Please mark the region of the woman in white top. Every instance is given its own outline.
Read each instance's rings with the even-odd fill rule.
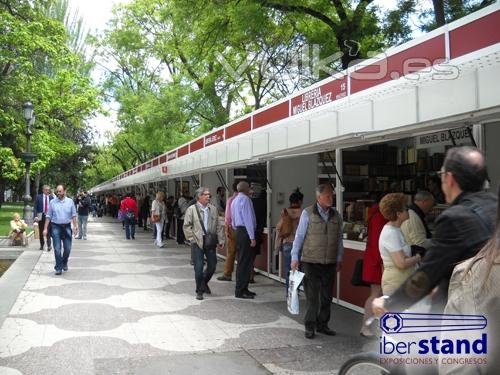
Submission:
[[[389,295],[393,293],[414,270],[416,265],[420,260],[420,255],[411,256],[411,247],[406,243],[402,232],[400,228],[402,223],[409,217],[406,205],[406,199],[403,193],[390,193],[383,197],[380,203],[380,211],[385,218],[389,221],[382,230],[379,240],[379,247],[384,268],[382,276],[382,291],[384,295]]]
[[[164,202],[165,194],[160,191],[156,193],[156,198],[152,201],[151,216],[151,221],[156,227],[156,234],[155,245],[161,248],[164,247],[162,239],[162,231],[164,223],[166,216],[166,208]]]

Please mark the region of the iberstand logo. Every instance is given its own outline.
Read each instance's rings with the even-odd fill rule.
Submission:
[[[417,365],[450,366],[487,365],[488,344],[487,321],[485,316],[477,315],[437,314],[403,313],[389,312],[383,315],[380,321],[380,327],[383,332],[379,343],[380,358],[381,364],[390,365]]]

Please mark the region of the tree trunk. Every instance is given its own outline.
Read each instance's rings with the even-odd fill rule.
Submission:
[[[444,1],[445,0],[433,0],[433,4],[435,16],[436,27],[444,26],[445,22]]]

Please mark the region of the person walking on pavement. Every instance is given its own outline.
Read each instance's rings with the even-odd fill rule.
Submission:
[[[467,146],[449,148],[440,172],[442,189],[445,195],[446,200],[451,206],[437,217],[435,223],[434,234],[426,253],[417,269],[404,281],[400,287],[389,296],[385,296],[375,299],[372,304],[373,311],[376,316],[381,316],[387,311],[402,311],[419,301],[430,293],[434,288],[438,287],[432,298],[433,311],[439,313],[443,311],[448,298],[448,288],[453,269],[457,264],[476,255],[481,248],[488,240],[493,232],[496,214],[496,206],[497,200],[493,193],[488,193],[483,190],[487,177],[487,171],[484,155],[478,148]]]
[[[76,203],[78,216],[78,229],[79,235],[75,239],[80,239],[87,240],[87,228],[88,218],[91,206],[91,201],[86,191],[81,193],[77,199]]]
[[[177,244],[181,245],[185,243],[185,238],[183,230],[184,219],[186,211],[189,205],[189,202],[191,199],[187,190],[184,190],[181,197],[178,199],[177,204],[176,216],[177,218]]]
[[[196,190],[197,203],[188,207],[185,214],[183,230],[186,238],[191,244],[194,263],[195,278],[196,284],[196,299],[203,300],[203,293],[212,294],[208,284],[215,272],[217,260],[216,250],[221,250],[224,244],[224,235],[223,228],[218,219],[218,211],[216,207],[209,203],[210,197],[209,189],[205,187],[201,187]],[[203,271],[205,257],[207,260],[207,266],[205,271]]]
[[[50,201],[54,198],[50,193],[50,185],[43,185],[42,189],[42,193],[37,195],[36,198],[34,213],[34,221],[38,223],[38,227],[40,232],[39,236],[40,246],[40,250],[43,251],[45,243],[44,239],[43,230],[45,227],[46,216],[48,212]],[[51,228],[49,224],[48,229],[48,236],[46,236],[47,247],[47,251],[51,251],[51,243],[50,230]]]
[[[57,198],[51,201],[46,216],[45,226],[43,231],[43,235],[47,236],[49,225],[51,225],[51,233],[54,250],[55,262],[55,275],[61,275],[63,270],[68,271],[68,262],[71,250],[72,242],[72,234],[71,221],[73,224],[73,229],[75,236],[78,235],[77,218],[76,208],[72,199],[67,197],[64,185],[57,185],[56,190]],[[61,255],[61,242],[65,252]]]
[[[248,286],[250,279],[253,256],[255,250],[256,242],[255,237],[256,219],[252,203],[250,197],[250,186],[246,181],[240,181],[237,186],[238,195],[234,199],[231,206],[232,227],[236,232],[236,252],[237,260],[236,277],[235,298],[253,299],[256,294],[248,290]]]
[[[135,239],[135,230],[136,220],[139,214],[137,204],[132,193],[128,193],[125,197],[121,202],[120,206],[120,210],[123,214],[123,218],[125,226],[125,234],[127,240]]]
[[[301,251],[301,260],[304,273],[304,286],[306,297],[305,338],[313,339],[316,331],[332,337],[337,333],[328,326],[330,320],[332,295],[336,272],[340,272],[343,254],[342,217],[333,207],[334,193],[331,184],[319,184],[316,189],[316,203],[306,208],[302,211],[292,249],[292,256],[291,269],[297,270],[299,266],[299,255]]]
[[[152,204],[151,215],[151,220],[154,224],[156,228],[156,234],[155,245],[160,248],[163,248],[164,246],[162,238],[162,231],[166,213],[166,210],[164,202],[165,194],[161,191],[156,192],[156,197]]]
[[[232,281],[232,275],[236,253],[236,243],[235,232],[232,227],[231,222],[232,218],[231,213],[231,206],[233,201],[238,194],[237,187],[238,182],[234,182],[232,186],[233,191],[233,195],[229,198],[226,204],[225,213],[225,229],[227,249],[227,254],[226,259],[224,265],[224,270],[223,275],[219,276],[216,280],[225,281]]]

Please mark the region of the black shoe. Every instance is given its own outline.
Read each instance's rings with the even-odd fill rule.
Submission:
[[[315,333],[314,330],[310,330],[306,329],[305,332],[305,338],[309,339],[313,339],[315,337]]]
[[[250,291],[247,289],[243,292],[249,295],[251,295],[255,297],[257,294],[254,292]]]
[[[336,332],[328,327],[323,327],[325,328],[317,329],[317,332],[319,332],[329,336],[335,336],[336,334]]]
[[[49,252],[53,249],[51,247],[48,247],[47,252]]]
[[[196,295],[196,299],[198,300],[202,300],[204,299],[203,294],[204,293],[197,293]]]
[[[246,299],[254,299],[254,296],[246,293],[243,293],[239,294],[235,294],[236,299],[237,298]]]
[[[135,236],[131,236],[132,239],[135,239]]]
[[[68,271],[68,266],[66,265],[62,267],[63,272],[64,271]]]
[[[38,249],[42,251],[44,250],[44,247],[42,246]]]
[[[207,284],[205,284],[204,289],[204,293],[209,294],[211,294],[211,290]]]
[[[55,272],[55,275],[60,275],[63,273],[61,272],[63,271],[59,270]]]
[[[217,277],[217,280],[222,281],[232,281],[232,278],[230,277],[228,277],[224,275]]]

